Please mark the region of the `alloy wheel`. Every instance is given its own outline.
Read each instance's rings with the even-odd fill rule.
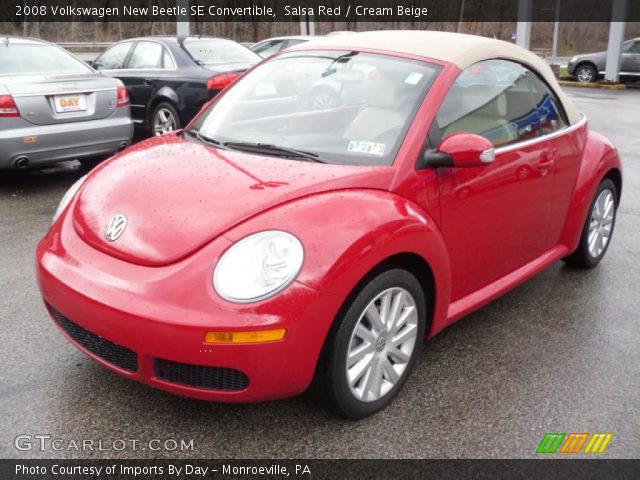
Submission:
[[[588,247],[590,255],[594,258],[599,257],[605,249],[611,236],[615,213],[615,202],[613,194],[609,189],[604,189],[597,198],[593,206],[591,214],[588,235]]]
[[[176,120],[172,112],[165,108],[160,108],[155,112],[153,123],[153,127],[154,135],[158,136],[166,133],[174,131],[176,128]]]
[[[363,402],[373,402],[385,396],[398,382],[409,364],[417,340],[418,324],[418,314],[415,300],[408,291],[402,288],[390,288],[377,295],[367,306],[361,314],[351,335],[347,354],[346,367],[347,384],[354,397]]]
[[[581,68],[578,72],[578,80],[582,82],[591,82],[593,79],[593,74],[591,69],[587,68]]]

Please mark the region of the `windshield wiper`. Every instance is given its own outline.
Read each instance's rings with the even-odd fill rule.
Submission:
[[[188,130],[184,130],[187,132],[191,135],[195,136],[197,139],[204,143],[212,145],[216,147],[223,148],[225,147],[224,143],[212,138],[206,137],[201,134],[198,130],[190,129]]]
[[[303,159],[309,161],[320,163],[327,163],[320,159],[319,159],[317,154],[284,146],[280,146],[271,144],[246,142],[236,142],[232,141],[222,143],[223,146],[234,149],[275,155],[283,157]]]

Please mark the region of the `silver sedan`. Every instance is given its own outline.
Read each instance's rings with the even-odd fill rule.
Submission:
[[[133,126],[130,115],[127,91],[119,80],[102,75],[63,49],[53,44],[39,40],[13,37],[0,37],[0,169],[23,168],[73,159],[92,160],[109,156],[130,144],[133,132]]]

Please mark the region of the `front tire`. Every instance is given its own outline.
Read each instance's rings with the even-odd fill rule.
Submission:
[[[596,70],[593,65],[589,64],[581,64],[576,70],[575,75],[579,82],[584,83],[588,83],[597,81],[597,74]]]
[[[151,117],[151,130],[153,135],[157,136],[177,130],[181,127],[179,116],[176,109],[171,103],[166,102],[162,102],[155,107]]]
[[[593,268],[602,260],[609,246],[614,229],[618,203],[617,190],[613,181],[605,178],[600,184],[592,201],[588,215],[582,231],[580,242],[577,249],[569,256],[564,259],[567,264],[580,268]]]
[[[424,337],[426,310],[424,293],[418,280],[406,270],[390,269],[379,274],[360,287],[356,294],[352,296],[341,310],[327,339],[314,382],[317,391],[330,409],[346,417],[357,419],[371,415],[386,407],[395,397],[406,381],[414,365]]]

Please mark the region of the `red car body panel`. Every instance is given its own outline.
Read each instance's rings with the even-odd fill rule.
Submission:
[[[415,170],[415,164],[424,147],[424,138],[440,105],[460,71],[454,64],[444,65],[405,136],[392,167],[358,167],[323,165],[225,151],[194,143],[174,134],[140,143],[93,171],[86,183],[37,247],[37,276],[45,302],[87,330],[138,353],[139,371],[133,374],[111,365],[71,340],[87,354],[118,373],[172,393],[219,401],[242,402],[280,398],[298,394],[309,386],[326,336],[345,299],[368,273],[378,265],[400,255],[424,263],[431,272],[426,284],[432,286],[427,336],[432,336],[458,319],[503,294],[575,249],[597,186],[607,174],[620,179],[621,165],[616,150],[604,137],[589,131],[585,121],[552,138],[531,142],[522,147],[498,149],[495,162],[484,168]],[[296,236],[305,247],[305,261],[295,281],[279,294],[256,303],[236,304],[223,300],[213,289],[211,279],[214,266],[227,247],[249,234],[268,229],[286,230]],[[248,388],[238,391],[205,390],[160,380],[154,371],[154,357],[197,365],[237,368],[251,378]],[[284,340],[257,345],[204,345],[205,331],[251,330],[266,328],[286,328]],[[127,236],[111,244],[101,238],[108,218],[123,211],[130,217]],[[169,222],[183,227],[172,231],[163,228]]]

